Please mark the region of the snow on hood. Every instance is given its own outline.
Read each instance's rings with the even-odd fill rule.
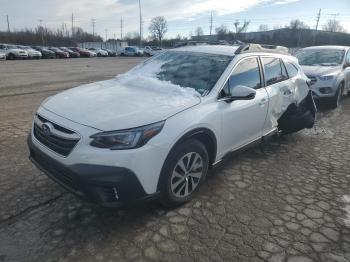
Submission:
[[[332,74],[340,73],[342,69],[341,70],[341,66],[324,66],[314,65],[312,66],[302,66],[303,72],[304,70],[305,75],[310,76],[320,76]]]
[[[143,67],[141,71],[139,67],[113,79],[85,85],[68,90],[54,96],[45,102],[42,106],[51,112],[78,123],[90,126],[104,131],[125,129],[145,125],[164,120],[177,113],[195,105],[200,103],[200,95],[193,88],[184,88],[165,81],[158,80],[155,75],[160,69],[161,65],[156,68],[151,68]]]

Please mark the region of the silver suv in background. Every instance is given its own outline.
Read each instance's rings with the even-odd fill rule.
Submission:
[[[296,56],[305,73],[310,80],[311,88],[316,99],[321,99],[326,102],[327,102],[330,107],[334,108],[338,107],[343,94],[347,94],[350,95],[350,47],[340,46],[315,46],[302,49],[296,54]]]

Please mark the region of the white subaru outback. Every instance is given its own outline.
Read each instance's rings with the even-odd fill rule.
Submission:
[[[219,46],[209,45],[181,47],[161,53],[147,60],[130,71],[113,79],[85,85],[60,93],[44,101],[36,113],[28,143],[30,150],[30,159],[51,178],[69,190],[82,198],[92,200],[104,206],[118,206],[145,199],[159,197],[162,202],[168,205],[177,205],[188,201],[206,178],[208,168],[220,162],[227,154],[259,141],[277,132],[288,133],[296,132],[304,128],[311,128],[314,124],[316,109],[308,84],[308,80],[302,71],[296,59],[291,56],[278,53],[279,49],[264,48],[258,45],[249,44],[241,46]]]

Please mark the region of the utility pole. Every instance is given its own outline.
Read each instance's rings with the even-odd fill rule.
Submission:
[[[140,47],[142,47],[142,15],[141,4],[141,0],[139,0],[139,8],[140,22]]]
[[[95,34],[95,28],[96,20],[93,18],[91,19],[92,23],[92,33],[94,37]]]
[[[7,19],[7,22],[8,32],[10,32],[10,28],[9,17],[10,16],[6,15]]]
[[[74,38],[74,15],[72,12],[71,21],[71,28],[72,38]]]
[[[40,22],[41,32],[42,44],[44,47],[44,29],[43,24],[42,26],[43,21],[41,18],[39,21]]]
[[[212,31],[213,21],[212,11],[211,13],[210,22],[210,35],[212,35]]]
[[[121,33],[121,41],[123,38],[123,20],[122,16],[120,21]]]
[[[108,35],[108,29],[105,29],[105,40],[107,43]]]
[[[316,32],[318,29],[319,23],[321,16],[321,10],[320,8],[316,19],[317,23],[316,24]]]

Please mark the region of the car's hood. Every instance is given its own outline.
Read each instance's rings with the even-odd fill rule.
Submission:
[[[305,75],[310,76],[320,76],[332,74],[335,74],[341,71],[341,66],[320,66],[316,65],[318,66],[302,66],[303,72],[304,70]]]
[[[161,81],[155,79],[149,80],[135,78],[133,83],[121,80],[121,78],[115,78],[115,79],[89,84],[74,88],[63,92],[52,97],[43,103],[43,107],[52,112],[63,117],[78,123],[96,128],[104,131],[119,130],[146,125],[164,120],[177,113],[197,104],[201,101],[199,95],[194,90],[190,91],[187,89],[176,86],[166,82],[159,84]]]
[[[10,51],[15,52],[26,52],[26,51],[21,49],[15,48],[11,49],[9,49]]]
[[[36,50],[32,49],[25,50],[29,53],[32,54],[39,54],[40,52]]]

